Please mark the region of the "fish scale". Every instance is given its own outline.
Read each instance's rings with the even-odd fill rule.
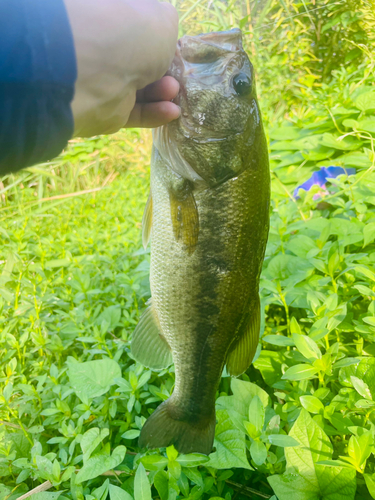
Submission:
[[[224,364],[231,375],[239,375],[250,365],[258,343],[260,317],[258,287],[268,232],[270,185],[267,148],[253,84],[246,95],[237,95],[231,86],[233,75],[242,75],[252,82],[253,70],[243,49],[239,30],[232,31],[184,38],[180,42],[170,73],[180,81],[181,90],[178,99],[183,111],[180,119],[154,132],[154,143],[151,167],[151,191],[144,218],[146,242],[151,235],[151,256],[150,279],[152,299],[133,335],[132,348],[134,357],[147,366],[158,370],[173,360],[175,367],[175,386],[172,396],[160,405],[146,422],[140,435],[140,446],[155,447],[174,445],[181,453],[196,452],[209,453],[212,449],[215,425],[215,398]],[[217,84],[205,92],[205,84],[201,84],[201,94],[197,96],[200,80],[205,78],[203,69],[186,62],[188,70],[183,72],[184,48],[192,59],[193,45],[203,58],[210,49],[210,70]],[[203,112],[207,116],[224,117],[212,132],[210,120],[207,126],[198,123]],[[234,111],[238,122],[230,134],[227,125],[234,122]],[[192,178],[190,168],[199,175]],[[198,55],[193,64],[200,65]],[[198,48],[201,43],[210,47]],[[217,49],[218,61],[213,57]]]

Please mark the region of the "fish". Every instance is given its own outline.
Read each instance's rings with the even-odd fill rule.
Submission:
[[[269,231],[270,179],[267,145],[256,94],[254,69],[243,47],[241,30],[234,30],[181,37],[168,73],[179,81],[180,90],[175,102],[182,108],[179,119],[153,130],[150,191],[143,218],[142,238],[145,246],[151,241],[150,283],[151,298],[133,333],[131,349],[134,359],[156,371],[175,364],[175,385],[171,397],[159,405],[146,421],[140,433],[139,444],[140,448],[159,448],[173,445],[181,453],[210,453],[213,447],[216,421],[215,412],[215,398],[224,366],[230,375],[239,376],[250,366],[258,345],[260,324],[259,280]]]

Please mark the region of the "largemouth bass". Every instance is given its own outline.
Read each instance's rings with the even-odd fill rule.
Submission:
[[[258,343],[260,319],[259,280],[268,235],[269,217],[270,183],[267,147],[256,95],[253,68],[242,46],[241,31],[237,30],[184,37],[179,40],[175,57],[168,73],[180,82],[180,92],[175,102],[182,107],[181,118],[155,130],[151,169],[151,190],[143,221],[144,245],[151,238],[151,262],[150,279],[152,298],[133,334],[132,351],[136,360],[153,369],[161,369],[175,363],[175,385],[173,395],[155,410],[142,429],[138,445],[151,448],[173,445],[181,453],[198,452],[208,454],[212,450],[215,427],[215,396],[224,365],[231,375],[238,376],[250,366]]]

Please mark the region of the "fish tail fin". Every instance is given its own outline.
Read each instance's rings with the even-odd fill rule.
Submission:
[[[215,412],[214,408],[211,416],[203,418],[197,421],[189,421],[186,417],[182,419],[181,410],[175,406],[171,400],[167,400],[160,405],[148,419],[143,426],[139,439],[139,447],[155,448],[166,447],[173,445],[181,453],[189,453],[196,452],[208,455],[212,450],[216,423]]]

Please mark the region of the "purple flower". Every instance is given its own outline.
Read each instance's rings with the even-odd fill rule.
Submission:
[[[328,167],[321,167],[318,171],[314,172],[310,178],[305,182],[297,187],[294,192],[294,197],[299,199],[298,193],[300,188],[308,192],[313,185],[318,185],[325,189],[325,184],[329,178],[335,178],[339,176],[344,174],[349,175],[356,175],[356,168],[345,168],[334,166],[330,166]]]

